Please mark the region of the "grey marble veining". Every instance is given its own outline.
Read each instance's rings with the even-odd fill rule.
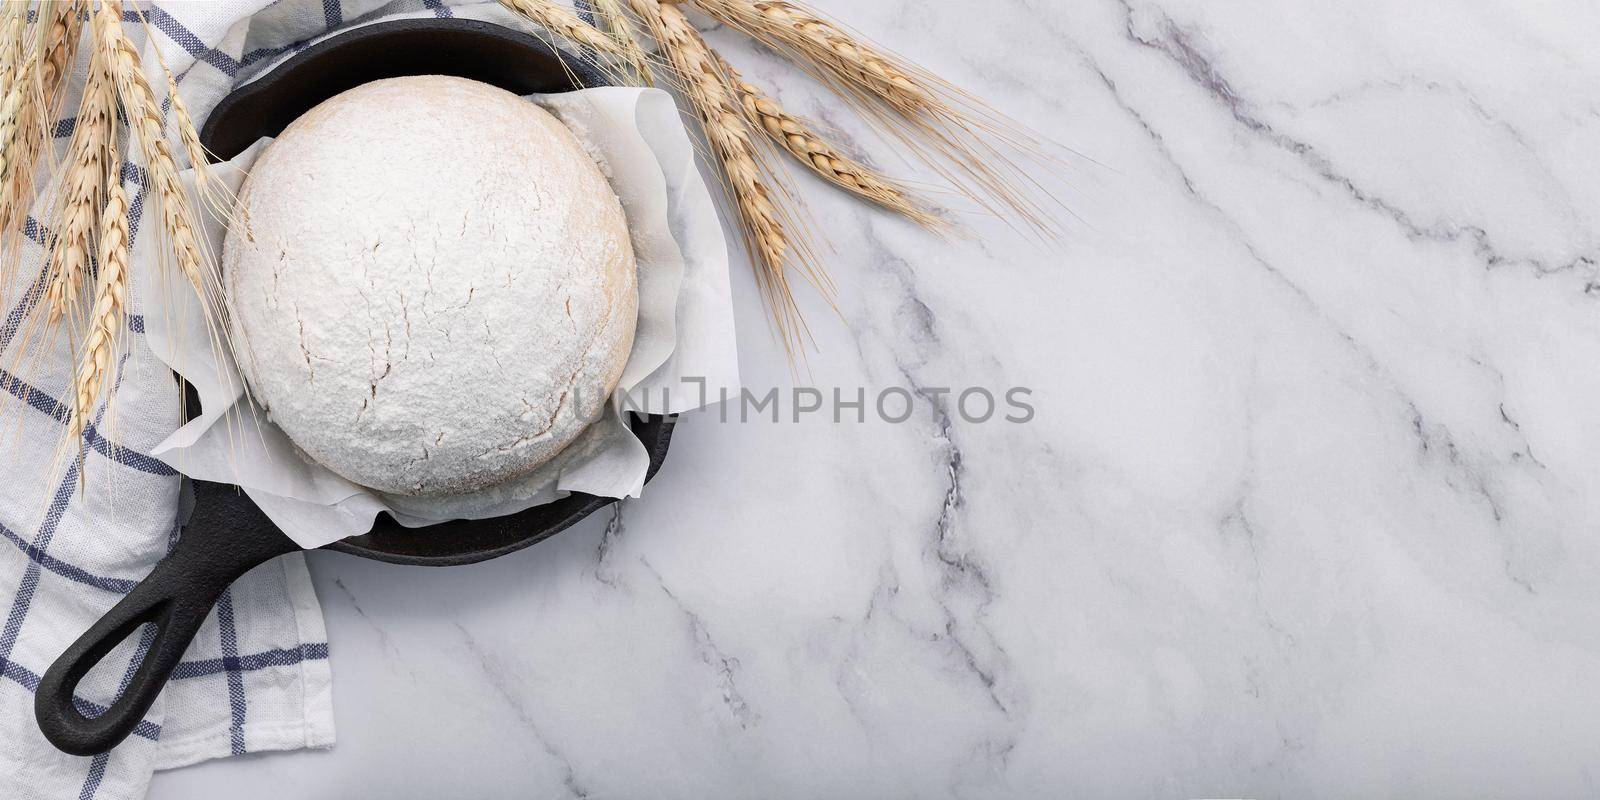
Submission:
[[[1126,0],[817,2],[1071,148],[1063,198],[1078,215],[1062,244],[1039,248],[992,220],[970,219],[975,238],[946,244],[802,179],[840,287],[839,315],[803,296],[819,344],[808,380],[823,389],[902,387],[920,399],[911,423],[724,423],[704,413],[683,421],[666,469],[644,497],[522,554],[477,567],[428,572],[320,555],[311,559],[331,636],[340,743],[331,751],[233,759],[157,776],[151,797],[503,797],[1560,797],[1593,795],[1600,755],[1600,333],[1600,8],[1588,3]],[[834,124],[876,153],[872,138],[813,85],[724,31],[711,31],[733,60],[796,109]],[[792,385],[748,275],[737,272],[743,365],[751,387]],[[968,422],[937,388],[1030,386],[1038,416],[1026,425]]]

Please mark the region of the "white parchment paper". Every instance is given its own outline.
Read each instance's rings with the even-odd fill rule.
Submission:
[[[247,396],[230,354],[215,345],[196,295],[162,270],[139,271],[142,296],[166,298],[163,311],[144,320],[147,341],[158,357],[197,388],[203,412],[154,450],[159,458],[192,478],[239,485],[286,534],[303,547],[313,548],[369,531],[378,512],[388,511],[406,526],[419,527],[451,519],[480,519],[510,514],[578,492],[616,498],[640,496],[649,463],[648,453],[630,431],[628,407],[673,415],[694,410],[725,389],[737,396],[739,385],[725,239],[710,193],[695,164],[695,153],[672,98],[660,90],[608,87],[532,98],[564,121],[600,165],[625,209],[638,262],[640,302],[636,341],[610,410],[555,459],[523,477],[479,492],[440,499],[385,495],[349,482],[304,456]],[[213,166],[217,176],[235,190],[269,140],[264,139],[229,163]],[[213,252],[220,253],[227,230],[214,220],[205,227]]]

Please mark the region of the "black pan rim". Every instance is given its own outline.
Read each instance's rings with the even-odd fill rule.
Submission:
[[[573,80],[583,87],[597,87],[609,84],[604,75],[585,61],[557,49],[532,34],[487,21],[466,18],[443,17],[439,18],[413,18],[381,21],[335,33],[295,54],[231,89],[213,108],[200,132],[201,141],[214,161],[224,161],[232,158],[237,152],[218,153],[214,147],[220,130],[219,120],[226,121],[235,115],[241,107],[257,99],[279,81],[332,52],[354,45],[364,45],[380,39],[404,34],[435,35],[442,33],[471,35],[512,45],[522,49],[538,51],[559,60]],[[404,74],[448,74],[444,73],[398,73],[390,77],[398,77]]]

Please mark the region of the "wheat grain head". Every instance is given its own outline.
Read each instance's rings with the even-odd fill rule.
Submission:
[[[0,102],[0,180],[8,187],[16,164],[20,161],[18,152],[25,108],[31,96],[28,86],[31,82],[34,66],[32,60],[25,60],[10,74],[11,80]]]
[[[622,59],[635,70],[640,85],[654,85],[655,81],[651,57],[640,44],[633,22],[624,6],[623,0],[591,0],[591,6],[602,28],[618,41],[624,52]]]
[[[778,336],[791,358],[802,351],[809,334],[794,297],[790,274],[793,269],[815,286],[831,303],[834,286],[815,259],[804,227],[796,222],[798,216],[789,206],[795,201],[757,142],[723,71],[720,60],[677,6],[664,0],[631,0],[635,12],[644,20],[669,61],[700,120],[718,163],[731,201],[739,213],[746,245],[756,269],[757,284],[772,315]]]
[[[93,55],[75,130],[68,148],[62,211],[55,244],[50,254],[51,265],[47,296],[49,320],[54,322],[63,318],[77,303],[94,246],[97,214],[102,210],[101,198],[112,169],[114,90],[106,59],[98,52]]]
[[[32,205],[37,164],[46,139],[47,100],[41,76],[46,67],[47,24],[34,24],[26,27],[21,34],[23,41],[7,43],[7,49],[15,51],[16,65],[10,74],[4,100],[0,105],[0,251],[4,252],[4,275],[0,277],[0,291],[8,292],[20,261],[20,243],[25,215]]]
[[[210,258],[194,231],[195,223],[165,134],[161,114],[137,53],[121,27],[122,5],[118,0],[103,0],[95,13],[96,44],[108,62],[115,87],[130,128],[145,161],[146,177],[146,195],[154,198],[159,209],[163,230],[178,268],[204,300],[209,314],[212,307],[211,284],[206,280],[210,272]]]
[[[870,89],[892,104],[909,112],[921,111],[934,101],[929,93],[902,64],[902,60],[857,40],[841,28],[799,4],[778,0],[693,0],[698,7],[713,18],[762,41],[805,56],[848,78],[850,82]]]
[[[45,52],[42,60],[44,89],[52,112],[59,107],[59,102],[64,94],[65,79],[76,57],[81,32],[82,0],[63,0],[51,6],[55,12],[50,22],[45,42]]]
[[[98,272],[87,334],[81,348],[74,383],[74,403],[69,431],[72,442],[81,442],[88,419],[106,389],[118,346],[127,304],[130,239],[127,221],[128,210],[126,191],[121,180],[114,180],[108,190],[106,205],[101,216],[102,225],[99,237]]]
[[[771,140],[820,177],[837,187],[906,217],[929,230],[940,231],[947,222],[933,213],[903,185],[844,153],[815,130],[809,122],[786,111],[780,103],[749,82],[720,56],[716,56],[740,102],[740,108],[748,122],[767,134]]]
[[[929,167],[955,190],[988,211],[1049,237],[1060,234],[1058,217],[1065,209],[1039,178],[1058,169],[1061,161],[1047,154],[1042,138],[955,86],[902,57],[873,44],[800,3],[787,0],[691,0],[700,10],[801,66],[856,108],[882,133],[901,144],[907,154]]]
[[[626,42],[587,23],[571,9],[548,0],[498,0],[502,5],[548,32],[567,40],[591,56],[591,63],[610,79],[623,84],[634,82],[620,65],[625,65],[642,78],[651,74],[647,55],[631,39]]]

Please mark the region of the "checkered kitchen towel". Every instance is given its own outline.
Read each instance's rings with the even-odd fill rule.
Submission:
[[[175,387],[170,375],[145,347],[142,314],[161,312],[132,297],[126,353],[117,370],[112,424],[89,427],[84,464],[56,456],[70,374],[69,342],[48,340],[38,325],[39,282],[0,299],[0,364],[12,366],[20,346],[42,354],[25,370],[0,372],[0,444],[7,464],[0,490],[0,716],[0,798],[127,798],[144,796],[152,771],[250,752],[331,746],[333,738],[327,644],[319,607],[301,555],[286,556],[256,569],[224,594],[167,688],[133,736],[110,754],[85,759],[60,754],[43,739],[34,722],[33,695],[41,675],[55,657],[148,572],[173,543],[183,500],[175,471],[147,454],[177,426]],[[522,23],[493,2],[434,0],[193,0],[143,5],[153,35],[144,43],[146,65],[155,65],[150,48],[159,48],[199,123],[230,89],[334,31],[384,19],[410,16],[471,17],[514,26]],[[104,706],[128,679],[151,635],[148,628],[115,650],[79,688],[80,701]],[[136,238],[151,229],[142,218],[143,169],[130,161],[120,171],[130,195],[130,226]],[[22,274],[38,275],[46,232],[29,219]],[[58,149],[70,139],[74,120],[60,120],[55,132]],[[85,65],[79,64],[73,88],[81,87]],[[143,42],[142,25],[128,27]]]

